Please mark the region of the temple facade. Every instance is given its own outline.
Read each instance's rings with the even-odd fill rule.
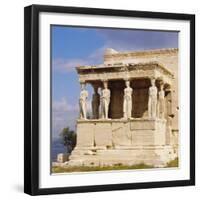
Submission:
[[[80,117],[77,121],[77,141],[76,146],[70,156],[68,165],[100,166],[120,164],[125,165],[145,164],[157,167],[164,166],[170,161],[178,157],[178,111],[179,107],[178,102],[178,49],[161,49],[146,51],[124,52],[118,52],[112,49],[106,49],[103,64],[91,66],[80,66],[76,68],[79,78],[81,88],[79,101],[80,111]],[[94,89],[91,102],[92,112],[92,116],[88,117],[87,102],[88,92],[85,88],[86,84],[90,84]]]

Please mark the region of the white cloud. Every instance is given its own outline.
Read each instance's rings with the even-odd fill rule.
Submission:
[[[75,130],[76,120],[78,117],[79,113],[78,104],[72,105],[68,103],[66,98],[62,97],[59,101],[53,101],[52,106],[52,127],[53,137],[58,137],[62,129],[66,127],[71,127],[69,128]]]
[[[87,63],[85,59],[64,59],[61,58],[53,60],[53,68],[54,70],[64,72],[62,71],[69,72],[71,71],[74,70],[75,67],[81,65],[87,65]]]
[[[68,59],[60,58],[53,60],[53,70],[54,70],[62,72],[69,72],[74,70],[75,68],[75,67],[83,65],[88,65],[101,64],[103,61],[103,56],[106,46],[103,46],[92,53],[85,58],[76,58]]]
[[[74,111],[78,110],[78,105],[76,104],[77,105],[72,105],[68,103],[66,98],[64,97],[62,97],[60,101],[54,101],[52,107],[53,105],[53,111],[56,112],[65,111],[63,112],[70,111]]]

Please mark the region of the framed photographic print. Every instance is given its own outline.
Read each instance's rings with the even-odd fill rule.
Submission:
[[[24,192],[33,195],[118,190],[163,187],[195,185],[195,16],[190,14],[182,14],[103,9],[89,8],[34,5],[25,8],[25,114],[24,122],[25,126],[24,137]]]

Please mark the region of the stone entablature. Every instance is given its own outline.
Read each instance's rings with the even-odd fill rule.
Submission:
[[[173,79],[173,73],[160,64],[156,62],[150,62],[146,63],[137,63],[139,64],[130,63],[125,65],[119,64],[120,65],[106,66],[81,66],[76,68],[79,75],[79,81],[81,82],[85,82],[100,81],[104,79],[107,80],[125,79],[127,78],[131,79],[138,78],[148,78],[163,79],[164,82],[169,84],[170,86],[171,82],[171,79]]]

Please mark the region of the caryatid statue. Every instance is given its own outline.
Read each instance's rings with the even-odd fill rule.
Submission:
[[[87,103],[88,93],[86,89],[85,91],[85,83],[81,83],[81,89],[79,101],[80,111],[80,119],[87,119]]]
[[[151,88],[150,86],[149,91],[148,95],[149,93],[148,106],[148,114],[149,118],[156,118],[157,104],[157,87],[155,85],[155,79],[151,79]]]
[[[160,91],[158,93],[158,117],[162,119],[164,119],[165,109],[165,93],[163,89],[163,88],[164,87],[162,83],[160,86]]]
[[[103,82],[104,88],[105,89],[102,89],[101,103],[102,109],[102,118],[104,119],[108,119],[108,115],[110,100],[110,90],[108,89],[108,85],[107,81],[105,81]]]
[[[123,117],[127,119],[127,118],[131,118],[132,108],[132,94],[133,90],[130,86],[130,84],[129,80],[126,80],[126,88],[124,90],[124,94],[123,109]]]
[[[95,85],[93,85],[94,91],[94,93],[92,97],[92,105],[93,119],[98,119],[99,117],[99,110],[100,100],[100,96],[98,92],[98,87]]]

